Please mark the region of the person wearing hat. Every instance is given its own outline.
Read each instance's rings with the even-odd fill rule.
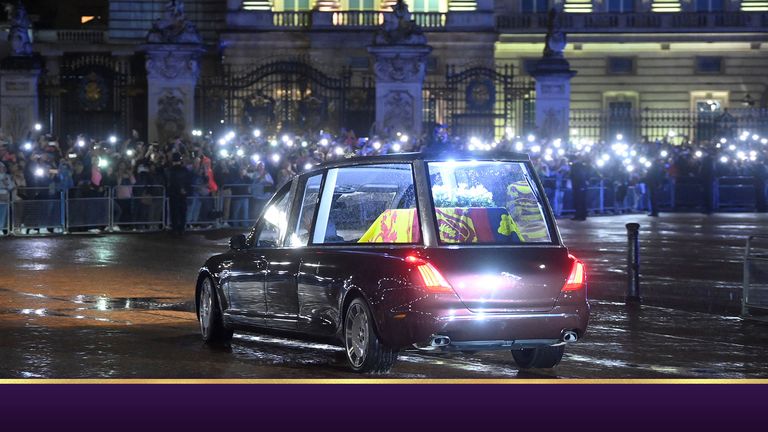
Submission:
[[[182,163],[182,157],[180,153],[176,152],[172,154],[172,164],[168,171],[167,182],[167,190],[169,198],[169,202],[172,231],[173,235],[182,235],[184,232],[186,221],[187,204],[186,200],[192,188],[192,181],[191,174]]]

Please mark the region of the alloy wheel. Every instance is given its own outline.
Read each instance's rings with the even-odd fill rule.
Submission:
[[[358,368],[362,366],[366,358],[369,335],[368,315],[361,305],[357,303],[353,303],[348,311],[345,323],[345,343],[348,358],[354,367]]]

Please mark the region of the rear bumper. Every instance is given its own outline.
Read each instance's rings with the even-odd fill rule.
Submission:
[[[395,347],[418,346],[427,346],[434,335],[450,337],[451,344],[441,349],[472,350],[495,349],[552,345],[562,342],[563,333],[567,330],[575,331],[580,339],[586,332],[589,316],[589,307],[587,302],[577,304],[560,305],[547,312],[529,312],[494,314],[473,313],[465,308],[457,309],[442,309],[433,314],[422,311],[395,312],[391,315],[387,325],[381,335],[385,342]]]

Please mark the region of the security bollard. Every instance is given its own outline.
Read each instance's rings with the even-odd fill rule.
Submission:
[[[639,229],[640,225],[636,223],[628,223],[626,225],[628,240],[627,269],[628,282],[626,299],[626,303],[641,303],[640,288],[639,261]]]

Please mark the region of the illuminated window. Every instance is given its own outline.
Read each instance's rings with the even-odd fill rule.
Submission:
[[[652,12],[681,12],[680,0],[653,0],[652,7]]]
[[[592,0],[565,0],[564,11],[568,13],[592,13]]]
[[[547,12],[548,8],[548,0],[523,0],[522,2],[521,9],[523,13],[543,13]]]
[[[718,12],[723,10],[723,0],[695,0],[695,12]]]
[[[94,16],[81,16],[81,24],[85,24],[93,21],[97,18]]]
[[[741,11],[768,11],[768,0],[743,0],[741,3]]]
[[[283,0],[283,11],[307,11],[311,10],[311,0]]]
[[[613,13],[619,13],[634,12],[634,4],[635,0],[607,0],[607,11]]]
[[[413,12],[441,12],[441,0],[412,0],[407,2],[410,6],[410,10]]]

